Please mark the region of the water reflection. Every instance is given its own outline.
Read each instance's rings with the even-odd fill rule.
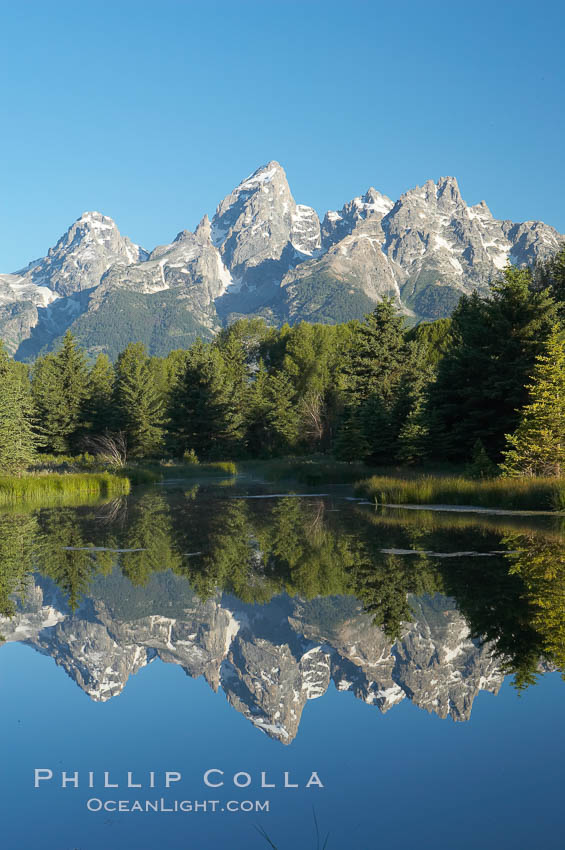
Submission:
[[[0,516],[0,632],[6,641],[23,641],[52,656],[91,698],[105,701],[122,691],[130,675],[156,658],[180,665],[191,676],[203,676],[214,689],[222,688],[231,704],[254,725],[286,744],[296,736],[305,702],[323,695],[331,684],[385,711],[406,698],[442,717],[466,720],[479,690],[497,692],[507,672],[520,689],[534,682],[545,669],[565,669],[565,549],[561,529],[551,520],[538,527],[530,517],[527,526],[515,519],[381,511],[336,497],[245,499],[246,492],[182,486],[164,486],[98,508],[42,510],[31,514]]]

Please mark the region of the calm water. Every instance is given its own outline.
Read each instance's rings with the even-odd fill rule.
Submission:
[[[244,479],[233,486],[219,482],[168,482],[108,505],[0,515],[0,679],[2,690],[2,848],[9,850],[188,850],[269,848],[304,850],[326,847],[332,850],[386,848],[563,848],[564,745],[562,668],[565,660],[565,537],[559,519],[399,511],[382,512],[346,497],[349,491],[290,495]]]

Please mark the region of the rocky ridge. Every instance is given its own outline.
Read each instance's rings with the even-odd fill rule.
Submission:
[[[168,616],[162,612],[131,618],[117,617],[109,600],[86,599],[72,615],[56,586],[46,579],[38,578],[29,585],[25,599],[18,602],[18,613],[10,620],[0,618],[0,631],[7,642],[20,641],[53,658],[94,701],[106,701],[122,691],[131,675],[156,659],[180,665],[190,677],[203,676],[214,690],[222,688],[230,704],[256,727],[281,743],[290,743],[296,735],[306,702],[323,696],[332,682],[339,691],[348,691],[383,713],[406,698],[425,710],[460,722],[470,718],[473,701],[481,689],[497,694],[504,676],[490,646],[471,638],[467,624],[452,600],[441,596],[415,597],[411,600],[414,616],[397,641],[389,640],[357,603],[337,597],[329,599],[333,614],[326,620],[319,617],[313,604],[283,596],[264,606],[249,606],[225,594],[201,603],[196,596],[180,615]]]
[[[211,222],[206,215],[193,233],[183,229],[171,243],[148,252],[124,237],[110,218],[94,211],[82,214],[44,258],[13,274],[0,276],[0,334],[10,351],[22,359],[31,359],[71,327],[92,354],[101,349],[115,355],[116,347],[133,336],[145,342],[154,354],[187,344],[196,336],[211,336],[224,324],[240,316],[259,315],[274,323],[303,320],[335,322],[361,316],[385,297],[392,297],[411,322],[449,315],[462,293],[486,290],[508,262],[527,266],[556,252],[564,238],[551,226],[535,221],[520,223],[495,220],[484,201],[468,207],[453,176],[430,181],[403,194],[396,202],[372,188],[337,211],[328,211],[321,223],[315,210],[294,200],[283,167],[273,161],[255,171],[221,201]]]

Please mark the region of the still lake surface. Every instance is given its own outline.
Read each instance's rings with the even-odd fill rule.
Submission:
[[[0,733],[2,850],[205,850],[209,848],[303,850],[322,848],[328,832],[327,850],[386,848],[563,848],[564,735],[562,666],[565,658],[565,536],[562,518],[500,516],[383,509],[350,498],[347,487],[309,493],[301,488],[287,494],[262,482],[241,478],[236,481],[168,481],[109,504],[0,514],[0,675],[3,721]]]

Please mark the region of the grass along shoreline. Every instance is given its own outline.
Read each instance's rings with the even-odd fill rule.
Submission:
[[[116,475],[109,472],[93,473],[57,473],[52,472],[41,475],[24,475],[20,477],[0,476],[0,505],[9,505],[30,503],[44,506],[55,505],[76,504],[77,501],[89,501],[101,499],[109,499],[128,494],[131,488],[131,480],[125,475]]]
[[[447,505],[537,511],[565,511],[565,478],[499,478],[475,480],[459,476],[441,476],[425,475],[410,478],[376,475],[356,482],[354,488],[356,494],[375,501],[376,505]]]
[[[162,465],[155,463],[129,465],[111,470],[103,469],[81,468],[82,459],[69,458],[62,459],[55,468],[53,459],[19,476],[0,476],[0,507],[8,507],[16,505],[45,506],[70,506],[112,499],[129,494],[132,486],[151,485],[178,474],[184,478],[201,477],[235,476],[238,472],[234,462],[217,462],[206,464],[190,464]]]
[[[287,481],[309,486],[349,485],[357,495],[372,500],[378,505],[434,505],[471,506],[494,509],[565,512],[565,478],[528,478],[501,477],[477,480],[466,477],[451,467],[432,468],[427,471],[418,471],[412,467],[399,467],[389,471],[382,468],[371,468],[361,463],[347,463],[324,457],[303,456],[261,460],[227,461],[192,463],[185,460],[132,464],[110,471],[98,468],[85,468],[83,457],[58,459],[60,466],[54,468],[54,459],[49,458],[45,465],[21,476],[0,476],[0,506],[28,503],[34,505],[59,505],[113,498],[128,494],[132,486],[149,485],[174,477],[195,478],[235,477],[240,473],[272,482]]]
[[[565,510],[565,478],[500,477],[480,479],[473,479],[462,474],[462,468],[447,464],[420,469],[412,467],[372,468],[360,462],[350,463],[308,456],[260,461],[244,461],[240,469],[262,476],[269,481],[295,481],[304,485],[319,486],[351,485],[355,494],[371,500],[380,505],[437,505],[470,506],[493,509],[560,512]]]

